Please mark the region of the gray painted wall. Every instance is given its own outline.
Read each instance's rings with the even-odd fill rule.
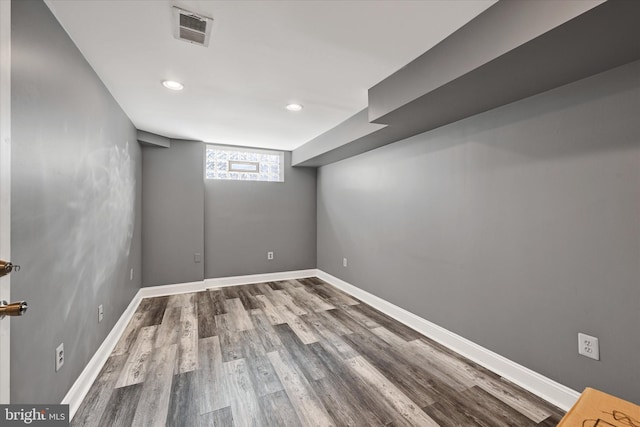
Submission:
[[[23,318],[11,320],[11,401],[17,403],[59,403],[95,352],[140,287],[141,160],[135,129],[43,2],[39,1],[13,1],[12,6],[12,193],[12,261],[23,266],[21,271],[12,275],[12,298],[28,300],[30,310]],[[55,373],[54,350],[62,341],[65,347],[65,364],[59,372]],[[96,307],[104,303],[105,319],[98,325]],[[130,267],[136,271],[133,281],[128,280]]]
[[[285,152],[284,183],[213,180],[205,180],[205,278],[211,278],[307,269],[316,267],[316,169],[291,167],[291,152]],[[267,261],[267,251],[274,251],[274,260]]]
[[[640,402],[640,309],[640,125],[640,62],[636,62],[322,168],[318,172],[318,268],[347,281],[578,391],[589,385],[634,401]],[[601,362],[577,355],[577,332],[583,332],[600,337]],[[342,257],[348,257],[348,268],[342,268]]]
[[[170,148],[143,146],[142,151],[143,189],[143,211],[142,270],[143,286],[151,286],[200,281],[204,279],[204,262],[197,263],[193,260],[195,252],[204,255],[204,219],[203,144],[198,142],[171,140]]]
[[[285,183],[277,183],[204,180],[204,144],[200,142],[171,140],[171,148],[142,147],[143,188],[143,266],[142,270],[143,286],[150,286],[198,281],[209,278],[266,273],[315,268],[316,262],[316,170],[307,168],[291,168],[291,152],[285,152]],[[274,261],[267,261],[267,251],[275,251]],[[201,263],[194,263],[194,253],[201,253]]]

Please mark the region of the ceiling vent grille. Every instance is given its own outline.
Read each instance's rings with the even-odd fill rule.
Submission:
[[[208,17],[196,14],[174,6],[173,8],[174,34],[175,38],[191,43],[207,47],[209,42],[211,27],[213,19]]]

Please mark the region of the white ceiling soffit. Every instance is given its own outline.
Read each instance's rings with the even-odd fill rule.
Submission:
[[[190,139],[227,144],[291,150],[334,127],[367,106],[367,90],[423,53],[493,4],[495,0],[417,1],[173,1],[157,0],[99,1],[45,0],[52,11],[137,128],[172,138]],[[171,13],[174,6],[214,19],[208,48],[174,39]],[[175,80],[184,84],[184,91],[169,91],[160,85],[162,80]],[[301,103],[305,108],[296,114],[283,108],[291,102]]]

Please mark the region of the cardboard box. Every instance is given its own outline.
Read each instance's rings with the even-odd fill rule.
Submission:
[[[640,406],[634,404],[591,388],[586,388],[576,403],[563,418],[558,425],[559,427],[640,427]]]

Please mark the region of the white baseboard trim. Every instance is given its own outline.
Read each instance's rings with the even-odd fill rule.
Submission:
[[[141,288],[137,293],[105,339],[67,393],[61,403],[69,406],[71,420],[112,352],[134,314],[141,300],[145,298],[203,291],[207,289],[236,285],[258,283],[270,281],[288,280],[316,276],[317,269],[303,270],[242,276],[207,279],[203,281],[148,287]]]
[[[202,291],[206,289],[205,282],[203,281],[198,281],[194,282],[190,282],[177,284],[164,285],[147,287],[142,287],[139,291],[140,298],[146,298],[163,296]]]
[[[140,288],[140,294],[142,298],[154,297],[170,295],[203,291],[207,289],[231,286],[260,283],[272,281],[290,280],[315,276],[317,272],[316,268],[315,269],[302,270],[239,276],[235,276],[207,279],[200,281],[176,284],[146,287]]]
[[[574,405],[580,394],[576,391],[512,361],[477,344],[420,317],[385,300],[352,285],[321,270],[316,270],[316,276],[323,280],[372,306],[417,331],[477,363],[549,402],[566,411]]]
[[[303,270],[284,272],[261,274],[242,276],[228,277],[209,279],[205,279],[206,289],[230,286],[268,282],[273,281],[290,280],[317,276],[318,269],[309,269],[307,270]]]
[[[130,303],[84,369],[62,400],[61,404],[69,404],[69,412],[70,420],[73,418],[80,405],[115,347],[129,322],[133,316],[141,300],[140,291],[133,298]]]

